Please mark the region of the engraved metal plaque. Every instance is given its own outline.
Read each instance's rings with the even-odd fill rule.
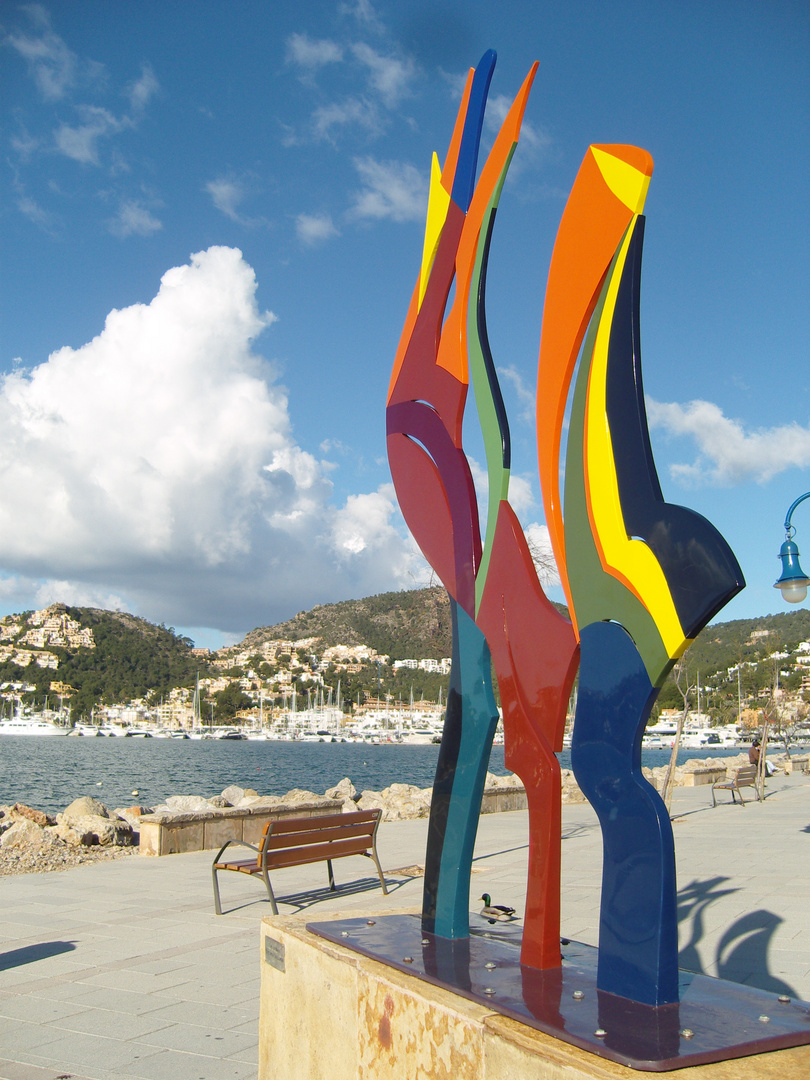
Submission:
[[[268,936],[265,939],[265,962],[280,971],[285,973],[285,948],[283,943],[275,940]]]

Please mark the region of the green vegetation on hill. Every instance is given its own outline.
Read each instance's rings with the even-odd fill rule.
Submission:
[[[752,619],[736,620],[707,626],[682,658],[689,674],[689,682],[695,683],[698,676],[704,693],[702,707],[718,719],[732,720],[736,714],[739,699],[752,705],[759,704],[768,697],[778,677],[780,688],[787,690],[799,690],[803,671],[793,669],[795,648],[803,641],[810,641],[810,610],[802,608],[795,611]],[[682,699],[671,675],[662,689],[658,702],[658,707],[682,707]]]
[[[451,655],[451,619],[449,602],[446,591],[441,587],[385,593],[362,599],[317,606],[306,612],[301,612],[286,622],[251,631],[237,648],[245,651],[271,639],[298,640],[313,637],[319,638],[319,650],[333,646],[365,644],[391,659],[418,658],[440,659]]]
[[[193,687],[198,670],[207,674],[207,664],[190,653],[190,640],[177,635],[173,629],[154,625],[146,620],[126,613],[79,607],[59,607],[82,627],[92,629],[95,648],[70,648],[48,645],[47,650],[59,658],[58,669],[41,668],[34,662],[23,668],[9,661],[0,664],[0,682],[25,682],[36,686],[35,694],[26,696],[26,702],[41,707],[49,693],[51,703],[56,704],[50,686],[52,681],[58,681],[75,689],[70,698],[73,720],[90,715],[91,709],[99,704],[125,703],[135,698],[149,698],[153,703],[176,686]]]

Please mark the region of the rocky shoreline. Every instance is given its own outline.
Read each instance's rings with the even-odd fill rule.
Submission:
[[[296,788],[282,796],[262,796],[255,790],[232,785],[210,798],[194,795],[171,796],[155,807],[133,806],[110,811],[99,801],[86,795],[75,800],[64,811],[53,816],[19,803],[0,807],[0,875],[57,871],[88,863],[127,857],[138,852],[140,819],[146,815],[168,817],[236,808],[260,809],[334,800],[336,810],[348,811],[381,807],[385,821],[428,817],[432,791],[407,784],[393,784],[381,791],[367,790],[358,793],[348,777],[322,795]],[[692,759],[675,769],[674,786],[708,783],[708,775],[723,769],[729,772],[748,762],[745,752],[726,758]],[[522,784],[517,776],[487,774],[487,790],[522,792]],[[585,801],[571,771],[562,769],[562,801],[567,804]],[[643,769],[645,777],[660,791],[667,768]],[[790,761],[780,754],[770,757],[776,767],[790,770]]]

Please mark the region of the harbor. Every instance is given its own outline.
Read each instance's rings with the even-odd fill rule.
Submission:
[[[439,746],[382,741],[377,743],[317,741],[136,739],[132,738],[33,738],[8,735],[0,742],[0,803],[24,802],[54,813],[80,794],[94,794],[111,806],[127,806],[136,801],[155,806],[173,793],[213,795],[234,782],[253,787],[265,795],[281,795],[294,788],[322,791],[349,775],[358,788],[379,790],[394,782],[406,782],[425,788],[433,785]],[[678,765],[692,758],[722,758],[743,752],[743,748],[714,748],[679,750]],[[667,765],[672,752],[669,748],[642,748],[642,765],[651,768]],[[503,745],[493,746],[488,770],[497,775],[506,774]],[[558,754],[562,769],[571,769],[570,748]],[[784,749],[771,743],[770,757]],[[802,753],[802,747],[791,747],[791,753]]]

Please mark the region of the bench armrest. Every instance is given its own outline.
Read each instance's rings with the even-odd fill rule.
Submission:
[[[224,851],[231,845],[246,847],[253,851],[258,855],[260,850],[258,847],[247,842],[233,839],[229,839],[219,850],[213,861],[215,864],[219,862]]]

